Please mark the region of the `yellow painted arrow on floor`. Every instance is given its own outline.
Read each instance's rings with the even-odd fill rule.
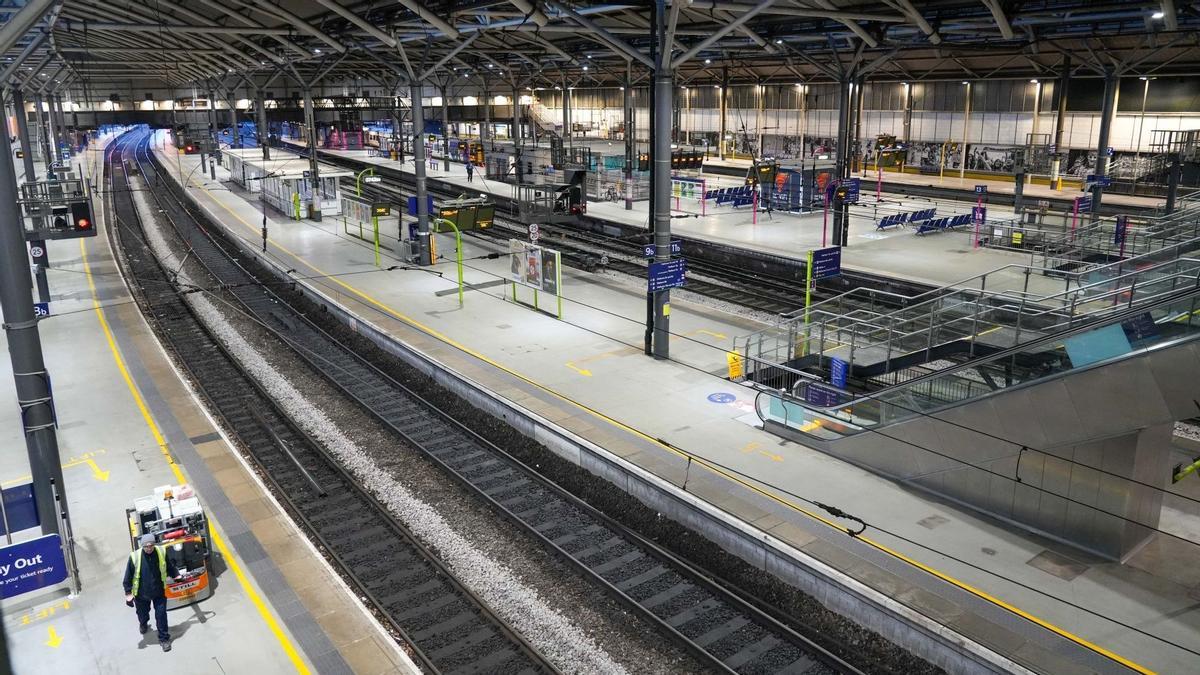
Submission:
[[[589,370],[580,368],[571,362],[567,362],[565,365],[582,376],[591,377],[593,373]]]
[[[83,461],[91,468],[94,477],[98,480],[104,482],[108,481],[110,474],[110,470],[101,470],[93,459],[88,458]]]
[[[51,648],[56,648],[63,642],[63,637],[57,633],[56,629],[52,626],[48,626],[48,633],[49,639],[44,643]]]

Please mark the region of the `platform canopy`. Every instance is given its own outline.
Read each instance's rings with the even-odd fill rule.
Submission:
[[[681,83],[775,83],[832,81],[851,71],[882,81],[1057,77],[1064,55],[1072,56],[1071,77],[1134,76],[1196,76],[1200,70],[1200,11],[1195,3],[1160,0],[672,0],[661,2],[584,2],[575,0],[29,0],[9,3],[0,37],[8,83],[46,90],[68,90],[79,99],[140,98],[147,87],[207,87],[225,91],[262,82],[348,83],[368,81],[382,97],[416,81],[475,87],[487,80],[491,91],[511,91],[511,87],[615,86],[625,82],[628,64],[640,79],[650,66],[654,7],[660,3],[668,19],[671,62]]]

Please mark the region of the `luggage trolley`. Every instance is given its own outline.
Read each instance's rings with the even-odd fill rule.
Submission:
[[[125,509],[130,535],[131,551],[139,548],[137,541],[144,534],[153,534],[158,545],[175,565],[183,579],[179,583],[169,578],[165,590],[168,611],[208,598],[212,592],[208,568],[210,534],[209,523],[203,508],[191,487],[184,484],[158,486],[152,495],[135,498],[132,508]]]

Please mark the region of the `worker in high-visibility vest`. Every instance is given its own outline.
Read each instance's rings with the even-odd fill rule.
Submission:
[[[154,535],[145,533],[139,540],[140,548],[130,553],[123,581],[126,604],[135,607],[141,635],[148,631],[150,608],[154,609],[158,639],[163,651],[168,652],[171,648],[166,606],[167,602],[165,594],[168,577],[178,581],[182,579],[176,567],[163,550],[157,547]]]

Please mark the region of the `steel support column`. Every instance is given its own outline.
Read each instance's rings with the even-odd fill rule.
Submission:
[[[518,86],[514,83],[512,91],[512,125],[509,136],[515,147],[520,147],[522,139],[520,115],[520,91]]]
[[[26,258],[27,252],[23,229],[23,219],[19,206],[13,157],[8,134],[0,134],[0,309],[3,313],[9,355],[14,375],[19,418],[23,426],[35,498],[43,534],[59,533],[59,515],[67,522],[69,517],[55,427],[55,417],[49,377],[44,364],[37,320],[34,315],[31,283]],[[55,490],[60,498],[56,502]]]
[[[448,88],[442,85],[440,92],[443,134],[443,149],[444,157],[443,166],[444,170],[448,172],[450,168],[450,148],[449,144],[450,132],[448,112]]]
[[[27,116],[24,100],[21,89],[13,89],[12,98],[14,113],[17,120],[18,136],[23,156],[23,181],[36,181],[37,179],[33,158],[32,146],[30,141]],[[50,302],[51,297],[45,265],[37,264],[35,270],[35,276],[39,300],[43,302]],[[38,240],[30,243],[34,246],[39,246],[47,252],[46,242]],[[48,255],[43,255],[41,260],[44,264],[48,259]]]
[[[671,159],[673,92],[673,80],[670,68],[670,49],[666,40],[666,14],[663,0],[658,0],[657,23],[657,36],[659,48],[667,53],[659,58],[654,77],[654,123],[651,135],[653,150],[652,180],[654,184],[653,201],[654,239],[656,247],[655,262],[668,262],[671,258]],[[653,355],[659,359],[669,359],[669,340],[670,290],[662,290],[653,293]]]
[[[318,157],[318,140],[315,122],[314,102],[312,97],[310,88],[305,87],[303,91],[304,103],[304,116],[308,139],[310,175],[308,181],[310,185],[312,220],[321,221],[320,184]]]
[[[1065,123],[1065,117],[1068,99],[1069,82],[1071,67],[1071,60],[1069,55],[1064,55],[1061,72],[1055,86],[1057,98],[1057,105],[1054,141],[1054,154],[1051,166],[1051,189],[1061,189],[1061,156],[1064,151],[1062,143]]]
[[[483,102],[484,119],[483,124],[480,128],[480,145],[484,147],[486,152],[488,148],[488,142],[492,138],[491,119],[492,100],[487,85],[487,81],[484,77],[482,96]]]
[[[209,137],[210,147],[215,150],[219,147],[218,138],[216,111],[215,107],[216,103],[215,94],[214,90],[208,90],[208,108],[206,113],[209,129]]]
[[[270,135],[265,106],[265,91],[259,89],[255,101],[256,123],[257,139],[261,149],[264,162],[270,161]]]
[[[965,171],[967,163],[967,144],[969,133],[969,128],[973,88],[972,84],[968,82],[965,86],[964,117],[963,128],[963,133],[960,151],[960,179],[965,178]]]
[[[728,66],[723,66],[722,75],[722,82],[719,92],[719,133],[717,141],[718,145],[718,157],[723,161],[726,157],[726,151],[725,140],[727,132],[727,109],[729,86],[729,75]]]
[[[432,265],[432,249],[430,245],[429,211],[427,201],[426,172],[426,161],[424,147],[423,91],[420,84],[414,84],[410,86],[411,104],[413,119],[413,149],[415,184],[415,194],[417,205],[418,235],[418,247],[419,265]]]
[[[571,113],[571,100],[570,89],[564,73],[562,79],[562,105],[563,127],[563,136],[562,134],[563,147],[571,147],[573,143],[573,139]]]
[[[851,132],[850,128],[853,118],[853,105],[852,82],[849,75],[843,75],[839,83],[837,143],[837,150],[835,166],[835,173],[838,180],[843,181],[850,176],[850,157],[852,152],[850,146]],[[841,239],[844,224],[848,219],[848,206],[838,203],[828,205],[833,214],[831,243],[836,246],[844,245]],[[828,198],[834,192],[828,189],[824,198]]]
[[[1095,172],[1097,180],[1107,175],[1108,164],[1110,159],[1106,153],[1117,106],[1120,79],[1111,69],[1106,71],[1104,83],[1105,87],[1101,115],[1097,146],[1097,158]],[[1097,214],[1100,208],[1104,188],[1098,183],[1093,186],[1093,196],[1091,210],[1092,215]]]
[[[34,99],[38,136],[40,143],[40,154],[42,154],[44,166],[43,170],[48,172],[52,159],[53,155],[51,151],[48,130],[43,112],[43,98],[41,94],[37,92]]]
[[[625,210],[632,210],[634,198],[633,167],[637,159],[636,146],[636,121],[633,100],[632,73],[632,61],[628,61],[623,91],[623,118],[625,157],[624,173],[625,185]]]
[[[236,99],[233,91],[229,91],[227,95],[227,103],[229,107],[229,119],[231,127],[231,147],[239,149],[242,148],[241,136],[238,126],[238,116],[236,104]]]

